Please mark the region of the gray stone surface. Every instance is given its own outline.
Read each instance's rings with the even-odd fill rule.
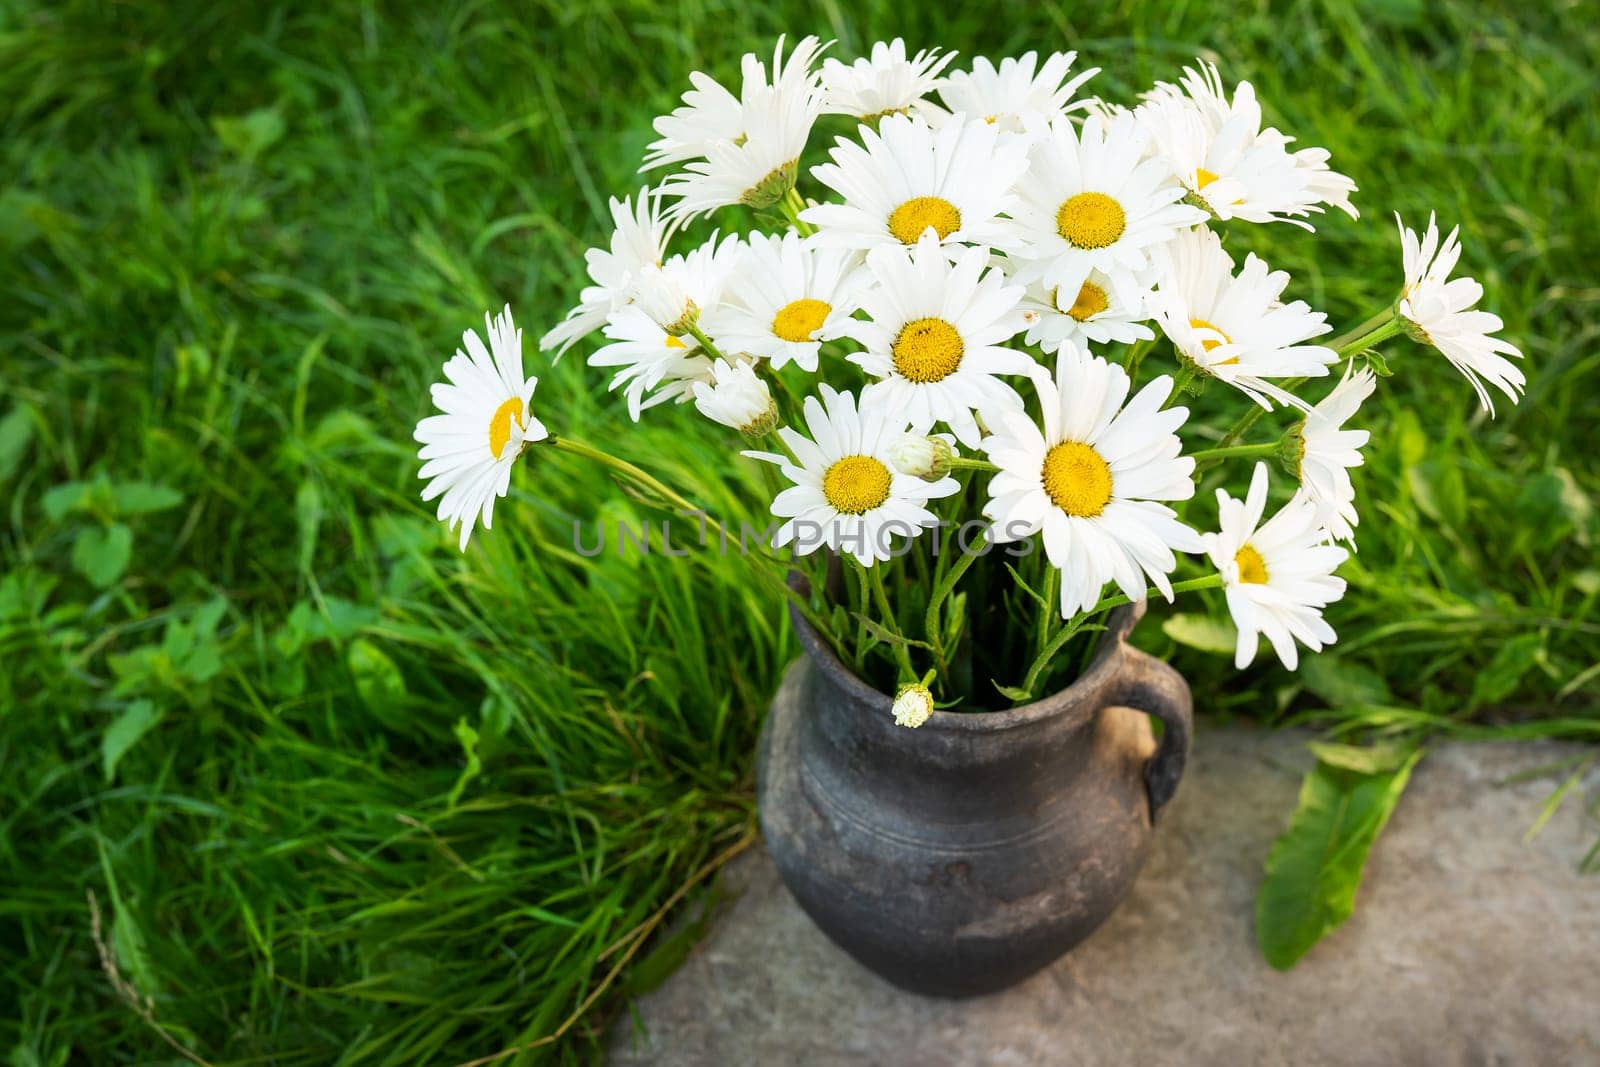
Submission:
[[[1309,764],[1301,735],[1201,727],[1187,779],[1157,832],[1153,854],[1131,896],[1101,929],[1065,959],[1009,992],[965,1002],[907,995],[875,977],[830,943],[792,902],[764,853],[742,858],[724,882],[741,895],[677,975],[624,1016],[613,1038],[614,1063],[667,1065],[912,1064],[916,1065],[1158,1063],[1213,1064],[1600,1064],[1600,878],[1576,873],[1597,829],[1574,796],[1531,842],[1523,838],[1562,775],[1506,781],[1585,750],[1550,744],[1443,745],[1424,760],[1369,862],[1354,917],[1285,974],[1267,968],[1253,942],[1253,900],[1264,858],[1294,805],[1300,776]]]

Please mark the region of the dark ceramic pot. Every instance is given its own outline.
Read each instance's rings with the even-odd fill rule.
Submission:
[[[1032,704],[994,714],[937,712],[915,731],[894,725],[889,697],[863,684],[799,616],[791,614],[806,653],[790,669],[774,703],[762,736],[758,781],[761,824],[772,856],[789,890],[822,931],[859,961],[903,989],[944,996],[976,995],[1008,987],[1057,959],[1092,932],[1122,901],[1146,858],[1154,818],[1176,789],[1191,743],[1190,689],[1177,671],[1125,642],[1143,607],[1114,611],[1089,670],[1068,689]],[[1159,716],[1166,728],[1158,748],[1146,715]]]

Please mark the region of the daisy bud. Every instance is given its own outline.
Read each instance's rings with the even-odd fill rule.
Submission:
[[[705,416],[752,439],[758,439],[775,429],[778,419],[778,412],[767,385],[755,372],[753,363],[718,360],[711,367],[711,382],[694,382],[693,387],[696,408]]]
[[[954,447],[945,437],[938,435],[929,436],[906,434],[890,448],[890,458],[893,465],[899,472],[932,482],[940,480],[948,474],[954,454]]]
[[[912,684],[901,687],[892,708],[896,725],[912,728],[917,728],[927,721],[934,709],[934,702],[931,692],[922,684]]]

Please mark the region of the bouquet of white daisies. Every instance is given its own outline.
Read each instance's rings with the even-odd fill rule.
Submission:
[[[770,64],[747,54],[735,90],[697,71],[680,107],[658,119],[642,171],[668,171],[661,184],[611,204],[615,232],[586,256],[590,285],[539,346],[558,355],[598,331],[589,365],[608,369],[632,416],[674,401],[744,436],[749,460],[767,465],[772,525],[754,563],[856,670],[895,694],[896,720],[915,727],[934,706],[989,707],[1036,698],[1113,606],[1221,587],[1237,629],[1237,665],[1248,665],[1264,635],[1286,666],[1336,640],[1321,612],[1346,590],[1336,573],[1357,533],[1358,511],[1350,476],[1369,434],[1346,427],[1390,369],[1373,347],[1397,334],[1438,350],[1467,378],[1491,414],[1490,384],[1515,402],[1525,381],[1476,280],[1449,277],[1461,252],[1455,232],[1401,230],[1404,275],[1393,304],[1338,337],[1324,315],[1291,294],[1291,277],[1251,254],[1238,263],[1225,244],[1235,227],[1285,222],[1312,232],[1311,218],[1332,206],[1356,219],[1353,180],[1329,168],[1329,154],[1266,126],[1252,87],[1201,61],[1127,105],[1085,94],[1096,69],[1076,71],[1074,52],[952,67],[954,54],[882,42],[853,64],[823,56],[826,46],[807,36],[786,55],[781,39]],[[637,466],[565,434],[551,435],[531,409],[534,387],[508,307],[448,362],[432,396],[440,412],[417,425],[425,498],[459,530],[463,550],[476,521],[487,527],[519,457],[541,443],[603,464],[661,507],[687,511],[693,503]],[[731,228],[681,252],[685,227],[716,211]],[[842,130],[822,162],[802,166],[815,126]],[[809,572],[804,594],[782,581],[790,567]],[[1196,491],[1216,482],[1214,511]]]

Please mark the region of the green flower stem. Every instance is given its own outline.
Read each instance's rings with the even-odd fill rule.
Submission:
[[[1062,648],[1089,620],[1110,609],[1130,603],[1130,598],[1123,594],[1103,598],[1092,609],[1077,616],[1046,645],[1030,666],[1021,688],[1031,697],[1042,673]],[[1225,583],[1220,573],[1204,577],[1173,583],[1172,588],[1174,594],[1212,588],[1219,588]],[[1151,588],[1146,591],[1146,598],[1161,591]]]
[[[1188,454],[1197,461],[1216,460],[1232,457],[1268,456],[1278,451],[1282,445],[1280,441],[1247,445],[1235,445],[1201,450]]]
[[[1374,315],[1357,326],[1329,342],[1328,346],[1340,351],[1354,341],[1390,322],[1396,318],[1395,308],[1390,307]]]
[[[855,560],[855,564],[864,574],[864,579],[868,584],[883,620],[881,625],[899,640],[893,646],[901,675],[900,682],[915,681],[918,677],[910,659],[909,649],[892,608],[882,578],[881,569],[877,566],[868,567]]]
[[[953,457],[949,460],[951,469],[961,469],[991,472],[998,472],[1001,467],[989,461],[959,457]]]
[[[1342,358],[1348,358],[1374,346],[1378,343],[1402,332],[1404,323],[1398,317],[1391,314],[1388,320],[1370,331],[1361,334],[1349,342],[1334,346]]]
[[[947,656],[943,644],[943,629],[941,625],[941,611],[944,601],[949,597],[955,586],[977,558],[979,552],[987,542],[987,535],[982,535],[936,583],[926,610],[924,621],[926,639],[932,649],[936,667],[940,676],[946,676],[950,673]],[[951,543],[958,543],[959,539]]]
[[[1044,589],[1041,594],[1043,601],[1037,633],[1036,656],[1042,653],[1050,645],[1052,628],[1059,611],[1058,607],[1059,593],[1060,571],[1046,560],[1045,571]]]
[[[727,359],[709,337],[702,331],[697,322],[689,324],[687,332],[695,337],[707,354],[713,359]]]
[[[799,218],[799,214],[805,207],[804,201],[796,188],[791,187],[787,192],[779,204],[788,220],[802,236],[808,236],[815,233],[815,227]]]
[[[1202,577],[1173,583],[1171,588],[1174,596],[1181,593],[1222,587],[1226,583],[1220,572]],[[1090,617],[1111,609],[1131,603],[1132,599],[1123,593],[1103,598],[1084,615]],[[1145,598],[1147,599],[1152,595],[1160,595],[1160,590],[1153,588],[1146,589]]]
[[[1180,366],[1169,397],[1170,400],[1177,400],[1182,398],[1188,385],[1192,382],[1196,374],[1195,365],[1185,360]]]

